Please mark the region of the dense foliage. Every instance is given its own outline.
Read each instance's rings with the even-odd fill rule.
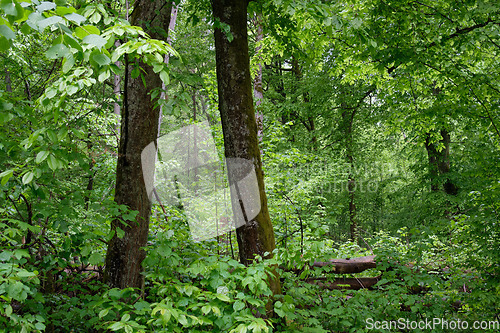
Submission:
[[[192,238],[183,205],[154,202],[144,265],[145,288],[113,289],[103,283],[103,267],[108,241],[123,230],[110,231],[112,220],[132,221],[138,213],[113,201],[119,129],[116,108],[123,100],[115,86],[124,75],[124,59],[135,66],[131,77],[143,78],[142,63],[152,66],[165,85],[160,134],[167,134],[194,122],[208,121],[221,161],[224,147],[218,106],[213,35],[214,26],[231,35],[229,27],[211,18],[209,1],[178,1],[173,5],[178,12],[175,30],[169,32],[172,44],[149,38],[141,28],[129,25],[128,16],[134,6],[126,1],[36,1],[1,0],[0,8],[0,243],[0,332],[363,332],[374,329],[368,324],[378,321],[423,321],[438,318],[455,321],[480,322],[493,332],[500,319],[500,131],[500,4],[496,1],[405,1],[293,1],[289,0],[251,1],[248,10],[252,76],[262,68],[263,98],[257,109],[264,119],[260,144],[269,208],[277,246],[273,259],[256,258],[248,267],[238,262],[238,246],[234,232],[196,243]],[[334,275],[331,266],[315,267],[314,262],[374,255],[378,266],[362,273]],[[340,278],[378,278],[377,284],[367,289],[328,288]],[[282,284],[282,294],[273,295],[267,279],[276,269]],[[438,325],[433,331],[452,331]],[[393,331],[411,330],[409,325]]]

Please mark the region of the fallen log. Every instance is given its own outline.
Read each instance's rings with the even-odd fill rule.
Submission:
[[[324,262],[322,261],[316,261],[311,264],[306,263],[306,266],[311,267],[331,267],[329,273],[340,274],[344,274],[359,273],[371,268],[376,268],[376,263],[374,254],[371,256],[367,256],[354,258],[340,259],[330,259]],[[288,271],[292,271],[296,273],[301,273],[305,268],[299,268],[295,267],[291,269],[287,269],[282,267],[282,269]]]
[[[330,259],[325,262],[316,261],[312,264],[309,265],[312,267],[319,267],[332,266],[331,273],[340,274],[359,273],[371,268],[376,268],[375,256],[374,255],[368,256],[354,258],[342,259]]]
[[[380,280],[380,276],[376,277],[346,278],[338,278],[332,281],[326,281],[325,282],[326,278],[309,278],[304,281],[307,283],[317,285],[322,288],[332,290],[346,289],[353,290],[368,289],[374,286]]]
[[[327,261],[316,261],[310,264],[308,263],[305,265],[311,268],[316,267],[330,267],[330,271],[324,273],[342,274],[348,274],[359,273],[372,268],[376,268],[375,255],[367,256],[354,258],[340,259],[330,259]],[[312,277],[304,279],[306,283],[318,285],[322,288],[333,290],[336,289],[347,289],[358,290],[373,287],[380,279],[380,277],[363,277],[359,278],[353,277],[344,277],[338,278],[332,281],[325,281],[329,279],[325,277]],[[298,274],[305,270],[304,269],[295,267],[290,270]]]

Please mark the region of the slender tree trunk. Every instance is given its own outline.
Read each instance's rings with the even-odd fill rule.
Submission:
[[[363,93],[354,105],[350,105],[345,100],[341,102],[342,115],[342,126],[341,130],[344,135],[346,154],[346,159],[350,168],[347,181],[348,186],[347,187],[349,198],[349,210],[350,232],[350,237],[353,242],[358,242],[358,229],[357,210],[355,202],[356,187],[356,181],[354,173],[355,169],[354,158],[354,146],[353,129],[355,117],[364,100],[375,90],[371,87]],[[348,88],[352,91],[354,88]]]
[[[315,129],[314,117],[308,114],[306,119],[303,119],[299,114],[297,116],[307,130],[311,136],[311,143],[316,147],[317,140],[316,136]],[[302,83],[303,75],[297,58],[293,56],[292,61],[292,71],[296,78],[295,89],[299,89],[299,87]],[[310,101],[310,97],[308,91],[303,91],[302,96],[304,105],[306,110],[309,108]]]
[[[261,15],[260,13],[255,15],[254,22],[256,29],[256,53],[259,60],[257,74],[254,80],[254,93],[256,108],[257,134],[259,142],[262,142],[263,136],[263,115],[261,106],[263,99],[262,72],[263,67],[262,62],[262,45],[261,45],[263,38],[262,13]]]
[[[124,98],[120,136],[119,152],[116,175],[115,200],[119,205],[125,205],[138,213],[134,221],[125,221],[119,218],[112,222],[112,230],[119,228],[125,232],[122,238],[117,237],[117,232],[109,242],[106,259],[105,280],[110,286],[121,288],[130,287],[143,288],[143,281],[141,264],[145,256],[145,252],[141,248],[146,246],[148,234],[151,203],[147,193],[142,172],[141,153],[146,146],[157,139],[158,131],[159,108],[154,108],[155,101],[152,101],[149,92],[153,89],[161,87],[161,80],[151,67],[144,64],[140,64],[144,71],[145,87],[140,77],[133,80],[130,75],[133,67],[126,57],[125,66]],[[163,1],[136,0],[132,14],[131,23],[142,27],[152,38],[165,39],[168,28],[171,11],[171,4],[167,4]]]
[[[12,92],[12,89],[10,73],[8,69],[4,69],[5,74],[5,78],[6,90],[8,92]]]
[[[446,176],[450,171],[449,149],[450,141],[450,134],[445,128],[440,131],[442,138],[439,143],[432,143],[430,134],[427,135],[425,145],[428,156],[429,166],[429,171],[431,179],[431,191],[435,192],[440,190],[441,186],[439,178],[444,178],[443,187],[446,194],[455,195],[458,193],[458,187]],[[445,146],[438,152],[438,144],[441,143]]]
[[[116,100],[113,105],[114,114],[118,117],[121,115],[121,108],[119,103],[121,99],[121,79],[119,75],[115,73],[114,77],[113,88],[113,92],[115,96]],[[120,121],[117,121],[117,123],[115,127],[115,130],[119,136],[120,127],[119,122]],[[115,47],[119,47],[121,42],[117,41],[115,43]],[[118,60],[115,64],[120,68],[121,64]]]
[[[348,175],[347,190],[348,188],[349,202],[348,208],[349,210],[350,232],[350,237],[353,242],[358,242],[357,227],[357,213],[355,201],[356,186],[356,182],[354,174],[354,170],[355,166],[354,164],[353,147],[353,136],[352,136],[354,117],[357,109],[351,111],[347,111],[347,104],[342,107],[346,111],[343,111],[342,116],[344,127],[344,131],[346,143],[346,159],[349,165],[350,169]]]
[[[275,241],[273,228],[268,211],[259,146],[257,136],[257,129],[252,96],[252,83],[250,75],[249,62],[247,28],[247,0],[212,0],[214,18],[224,24],[229,25],[232,36],[231,42],[223,30],[215,28],[216,65],[218,86],[219,106],[222,122],[224,139],[225,155],[227,159],[239,159],[250,162],[255,171],[258,185],[258,198],[253,198],[260,201],[260,210],[256,216],[247,219],[244,206],[240,207],[246,220],[243,226],[236,229],[241,263],[248,265],[255,256],[270,257],[275,247]],[[238,180],[246,176],[244,168],[238,168],[228,162],[228,174],[233,198],[239,195],[237,187]],[[271,289],[275,294],[281,292],[280,282],[277,275],[270,277],[269,282]],[[232,199],[235,216],[239,208],[236,201]]]
[[[435,192],[439,191],[439,186],[438,181],[439,173],[438,169],[437,160],[438,153],[435,148],[434,145],[430,141],[431,138],[430,135],[427,135],[425,146],[428,155],[429,169],[429,173],[431,184],[431,192]]]
[[[171,35],[175,28],[177,18],[178,10],[178,5],[174,4],[173,3],[171,10],[170,18],[168,26],[167,41],[167,43],[172,44],[172,39]],[[164,83],[162,83],[162,91],[160,95],[160,99],[166,100],[168,97],[166,93],[166,87]],[[159,120],[158,137],[160,136],[160,132],[163,112],[163,105],[161,105],[160,108]],[[170,57],[170,53],[166,53],[164,57],[164,62],[165,64],[169,64]]]

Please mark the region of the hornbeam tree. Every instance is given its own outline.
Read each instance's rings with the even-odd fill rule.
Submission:
[[[135,218],[129,221],[118,218],[113,221],[111,226],[115,233],[108,245],[106,259],[105,280],[110,286],[121,288],[129,287],[142,288],[143,280],[141,264],[145,256],[145,251],[141,249],[146,246],[148,234],[151,209],[151,203],[147,193],[142,171],[141,158],[141,153],[146,146],[157,139],[159,119],[159,108],[154,106],[156,101],[150,97],[150,91],[162,88],[162,82],[158,74],[154,72],[152,67],[143,63],[133,64],[126,58],[125,64],[124,103],[122,110],[120,137],[116,175],[115,200],[118,205],[126,205],[130,210],[139,211]],[[131,18],[131,23],[141,27],[153,38],[166,41],[171,13],[172,2],[143,0],[136,0]],[[133,65],[138,65],[142,68],[140,77],[132,78]],[[119,235],[119,229],[124,230],[123,235]]]
[[[234,159],[242,159],[251,162],[256,174],[260,199],[260,212],[253,218],[247,217],[242,206],[245,223],[236,230],[239,249],[240,259],[243,264],[248,265],[255,256],[270,257],[275,247],[275,241],[273,228],[268,211],[257,132],[252,93],[252,82],[250,72],[247,29],[247,12],[248,0],[212,0],[212,7],[215,20],[218,25],[215,30],[216,63],[219,105],[223,130],[225,153],[227,160]],[[275,294],[280,292],[280,281],[275,275],[269,279],[271,289]],[[229,181],[241,170],[230,170],[238,167],[228,163]],[[230,27],[229,34],[222,27]],[[233,211],[238,210],[233,200]],[[233,186],[231,195],[237,195],[234,190]]]

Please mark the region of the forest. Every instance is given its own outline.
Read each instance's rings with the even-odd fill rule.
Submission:
[[[500,332],[500,4],[497,0],[263,0],[0,0],[0,332],[228,332],[232,333],[311,332]]]

